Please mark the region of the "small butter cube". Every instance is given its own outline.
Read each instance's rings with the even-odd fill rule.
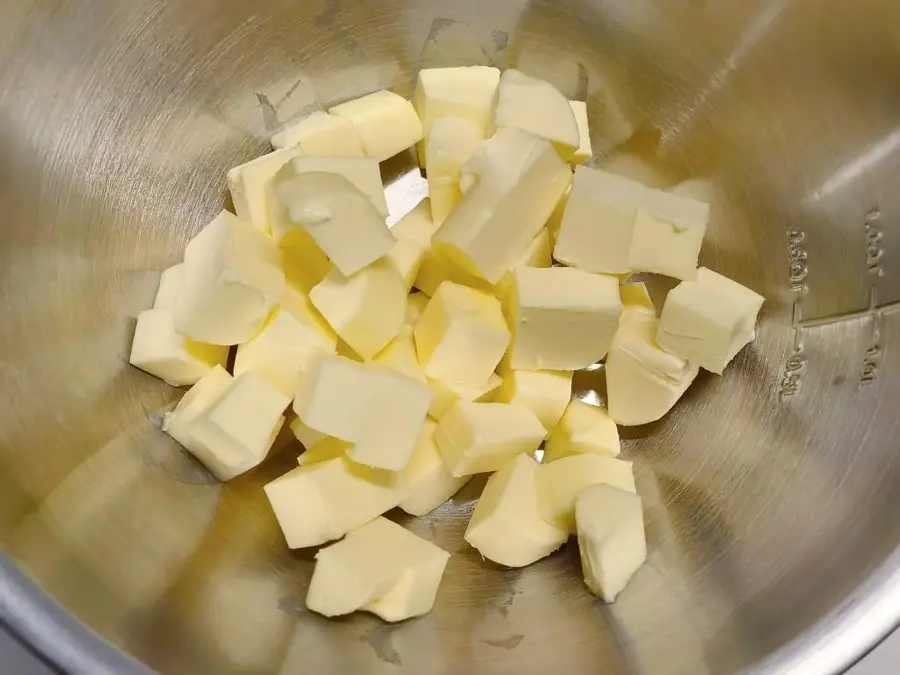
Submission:
[[[450,116],[466,120],[481,131],[482,136],[486,136],[492,123],[494,101],[501,73],[497,68],[482,66],[427,69],[420,71],[414,99],[414,106],[423,124],[425,140],[419,144],[419,162],[426,167],[426,145],[434,124],[440,118]]]
[[[401,331],[406,311],[408,289],[393,264],[386,258],[382,258],[349,277],[334,269],[318,286],[311,291],[310,298],[314,306],[325,318],[337,334],[364,360],[369,360],[388,345]]]
[[[605,357],[617,329],[622,311],[618,280],[612,276],[597,275],[575,269],[561,267],[542,269],[520,267],[513,271],[513,288],[509,301],[514,336],[510,359],[511,368],[517,370],[553,370],[574,371],[590,366]]]
[[[299,418],[295,418],[289,427],[297,439],[307,450],[310,450],[328,437],[320,432],[314,430],[306,426]]]
[[[570,101],[569,104],[575,116],[579,131],[579,144],[578,148],[574,150],[569,161],[574,164],[580,165],[585,163],[593,157],[587,109],[587,103],[580,101]]]
[[[161,273],[160,280],[157,292],[153,305],[153,309],[172,309],[177,298],[181,293],[185,283],[184,268],[184,264],[179,264],[165,270]]]
[[[440,286],[415,327],[415,336],[420,364],[428,377],[448,382],[479,386],[487,382],[499,363],[509,345],[510,335],[499,301],[486,293],[450,282],[445,282]]]
[[[568,405],[562,418],[557,426],[553,429],[545,446],[543,461],[545,465],[565,457],[581,454],[590,454],[618,456],[621,450],[618,429],[606,409],[590,405],[578,400],[572,400]]]
[[[470,168],[479,178],[434,235],[433,242],[436,252],[466,272],[495,285],[515,265],[544,226],[571,183],[571,171],[549,142],[515,129],[502,129],[486,142],[470,162]]]
[[[709,217],[709,205],[691,198],[652,189],[637,212],[630,255],[630,266],[633,271],[656,273],[684,280],[696,279],[697,274],[697,264]]]
[[[401,472],[408,486],[410,494],[409,498],[400,503],[400,508],[411,515],[424,516],[430,513],[446,502],[470,480],[472,476],[452,477],[434,440],[437,422],[428,419],[421,432],[409,463]]]
[[[423,137],[423,129],[422,124],[412,104],[402,97],[390,91],[383,90],[337,106],[328,110],[331,115],[351,120],[356,128],[367,156],[381,162],[399,153],[421,141]]]
[[[231,169],[227,175],[227,181],[237,215],[255,228],[267,234],[273,230],[270,215],[269,197],[267,185],[283,167],[295,158],[300,157],[304,154],[302,148],[296,147],[273,152]]]
[[[575,534],[575,506],[577,497],[586,487],[599,483],[607,484],[628,492],[636,493],[632,463],[609,456],[590,454],[579,454],[554,461],[540,466],[537,476],[538,492],[542,517],[554,526],[571,534]]]
[[[436,420],[440,421],[458,401],[483,403],[488,402],[493,402],[502,384],[503,380],[493,372],[487,382],[479,386],[475,386],[444,382],[440,380],[429,379],[428,382],[433,394],[432,404],[429,410],[429,416]]]
[[[606,363],[607,394],[610,417],[618,424],[625,426],[643,425],[658,420],[668,413],[694,380],[699,370],[698,366],[662,349],[656,341],[660,321],[653,315],[643,312],[632,312],[620,326],[609,352]]]
[[[316,556],[316,564],[306,599],[307,608],[328,617],[345,615],[358,610],[368,611],[387,621],[395,622],[426,614],[431,610],[450,554],[385,518],[379,518],[349,533],[345,539],[319,551]]]
[[[299,466],[306,467],[340,458],[346,458],[349,449],[352,445],[340,440],[322,434],[320,439],[314,446],[310,447],[298,457],[297,462]],[[295,420],[293,427],[299,420]],[[313,433],[318,433],[311,430],[308,430]]]
[[[387,366],[415,380],[427,385],[427,379],[419,364],[415,342],[411,327],[404,326],[404,330],[386,347],[373,358],[373,362]]]
[[[359,364],[343,357],[321,354],[312,360],[295,399],[294,408],[299,418],[310,428],[352,444],[347,455],[356,462],[378,468],[399,471],[407,464],[426,419],[432,396],[429,387],[390,368],[376,364]]]
[[[518,455],[489,479],[481,497],[478,502],[465,534],[465,540],[486,558],[509,567],[523,567],[549,555],[561,547],[569,537],[568,533],[546,522],[540,517],[537,487],[538,464],[528,455]]]
[[[301,228],[295,228],[289,241],[283,241],[280,250],[282,258],[282,264],[287,284],[291,287],[307,294],[327,276],[334,266],[327,256],[319,247],[309,233]]]
[[[460,171],[462,167],[479,147],[484,139],[484,131],[482,127],[468,120],[458,117],[446,116],[434,121],[427,143],[427,176],[433,221],[437,225],[441,225],[463,197],[460,187]]]
[[[634,494],[603,484],[597,484],[586,489],[578,496],[576,507],[577,533],[583,573],[586,585],[596,595],[607,602],[613,602],[646,560],[647,551],[641,498]]]
[[[573,373],[561,371],[513,371],[504,372],[503,384],[497,401],[527,408],[535,413],[548,433],[555,427],[562,417],[571,399]]]
[[[414,284],[426,254],[426,249],[412,239],[398,239],[388,254],[388,259],[403,280],[408,292]]]
[[[232,384],[234,378],[221,366],[216,366],[199,380],[180,401],[175,410],[165,415],[162,429],[196,457],[198,457],[206,451],[199,443],[195,442],[190,433],[191,424],[200,416],[216,401],[221,397]]]
[[[183,292],[178,296],[173,311],[175,331],[197,341],[221,345],[236,345],[247,341],[260,329],[286,288],[280,255],[270,238],[227,212],[223,212],[187,245],[184,265],[185,281]]]
[[[493,294],[504,302],[512,291],[514,280],[514,270],[520,267],[543,268],[549,268],[553,266],[552,255],[552,245],[549,231],[543,228],[522,256],[514,265],[512,270],[506,274],[500,282],[493,287]]]
[[[143,312],[138,316],[134,339],[130,356],[130,363],[176,387],[196,384],[199,380],[217,365],[224,366],[228,358],[228,348],[224,347],[195,342],[176,332],[174,327],[172,313],[167,309],[151,309]]]
[[[626,282],[620,286],[620,292],[623,308],[623,313],[620,322],[625,320],[627,314],[633,311],[640,311],[656,315],[655,307],[645,283],[639,282]]]
[[[498,128],[512,128],[521,130],[554,143],[564,153],[570,155],[580,146],[580,139],[578,123],[574,112],[567,99],[551,83],[531,77],[512,68],[504,72],[500,80],[495,111],[495,123]]]
[[[473,474],[498,471],[517,455],[530,453],[538,449],[544,438],[546,431],[537,416],[529,409],[502,403],[471,403],[459,401],[447,413],[440,422],[435,434],[435,440],[447,466],[455,478]]]
[[[273,136],[272,145],[277,149],[299,147],[306,155],[332,157],[365,157],[359,135],[352,120],[331,115],[323,111],[317,111]]]
[[[426,198],[420,202],[408,213],[390,228],[397,239],[409,239],[424,248],[430,248],[432,237],[437,228],[432,217],[432,209],[430,199]]]
[[[266,485],[264,489],[290,549],[317,546],[340,538],[394,508],[409,495],[406,485],[396,473],[369,468],[342,456],[331,460],[313,463],[294,470]]]
[[[730,279],[705,268],[700,268],[697,280],[683,282],[669,293],[660,320],[657,341],[662,348],[716,374],[721,374],[738,352],[755,338],[757,318],[764,301],[762,296]]]

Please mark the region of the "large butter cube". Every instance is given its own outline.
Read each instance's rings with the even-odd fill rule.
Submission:
[[[185,283],[184,264],[178,264],[163,271],[161,274],[157,292],[153,305],[153,309],[173,309],[177,298],[181,293]]]
[[[575,534],[575,506],[577,497],[586,487],[599,483],[607,484],[632,493],[636,493],[632,463],[609,456],[590,454],[581,454],[560,459],[540,466],[537,476],[538,491],[542,518],[554,526],[571,534]]]
[[[227,212],[223,212],[187,245],[184,264],[185,282],[183,291],[176,300],[173,311],[175,331],[197,341],[221,345],[236,345],[247,341],[260,329],[286,288],[280,255],[270,238]]]
[[[509,567],[523,567],[551,554],[562,546],[568,538],[568,533],[544,521],[540,516],[537,483],[538,464],[528,455],[518,455],[489,479],[470,521],[464,539],[486,558]]]
[[[420,434],[415,448],[408,464],[401,472],[408,486],[410,494],[409,498],[400,503],[400,508],[411,515],[422,516],[429,514],[447,501],[470,480],[472,476],[454,477],[447,467],[434,439],[437,422],[428,419]]]
[[[511,128],[521,130],[554,143],[563,153],[570,155],[581,145],[578,123],[573,110],[565,96],[550,83],[531,77],[512,68],[504,72],[500,80],[495,111],[495,123],[498,128]]]
[[[572,163],[578,165],[584,164],[593,157],[587,109],[587,103],[580,101],[570,101],[569,103],[575,116],[579,131],[579,145],[568,159]]]
[[[630,255],[630,266],[633,271],[656,273],[684,280],[696,279],[697,274],[697,264],[709,217],[709,205],[691,198],[658,190],[651,190],[637,212]]]
[[[647,552],[643,518],[642,500],[636,495],[605,484],[597,484],[586,489],[578,496],[576,507],[577,533],[584,580],[591,592],[607,602],[613,602],[646,560]]]
[[[349,277],[334,269],[309,295],[314,306],[325,318],[337,334],[364,360],[369,360],[388,345],[401,331],[406,312],[408,288],[391,261],[384,257]]]
[[[694,380],[699,370],[698,366],[662,349],[656,341],[660,321],[654,316],[645,312],[632,312],[620,326],[609,352],[606,363],[607,394],[610,417],[618,424],[626,426],[642,425],[658,420],[668,413]]]
[[[517,455],[530,453],[538,449],[546,433],[539,419],[531,410],[502,403],[471,403],[458,401],[440,422],[435,434],[435,440],[447,465],[454,477],[497,471]]]
[[[458,401],[482,403],[493,402],[501,386],[503,381],[496,373],[492,373],[487,382],[481,385],[477,386],[446,382],[430,378],[428,382],[433,394],[432,404],[429,410],[429,416],[436,420],[440,421]]]
[[[328,111],[332,115],[351,120],[356,128],[367,156],[381,162],[399,153],[421,141],[423,137],[423,129],[422,124],[412,104],[402,97],[390,91],[383,90],[334,107]]]
[[[387,366],[409,377],[427,385],[427,379],[419,364],[416,346],[411,327],[404,325],[403,330],[393,341],[373,358],[373,362]]]
[[[328,617],[345,615],[358,610],[368,611],[387,621],[395,622],[426,614],[431,610],[450,554],[385,518],[379,518],[349,533],[345,539],[319,551],[316,556],[316,564],[306,599],[307,608]]]
[[[555,370],[574,371],[590,366],[605,357],[617,329],[622,311],[618,280],[610,276],[592,274],[581,270],[561,267],[542,269],[520,267],[513,271],[513,289],[509,301],[514,336],[510,359],[511,368],[517,370]]]
[[[571,183],[571,171],[549,142],[515,129],[500,129],[472,159],[478,179],[434,235],[433,244],[437,252],[465,271],[495,284],[515,265],[544,226]]]
[[[590,454],[618,456],[621,450],[618,429],[615,423],[604,408],[593,406],[576,399],[571,401],[558,425],[553,429],[545,446],[543,461],[546,464],[565,457],[581,454]]]
[[[503,384],[497,401],[527,408],[535,413],[548,433],[555,427],[562,417],[571,399],[573,373],[562,371],[513,371],[504,372]]]
[[[207,411],[211,405],[221,397],[232,384],[234,378],[221,366],[216,366],[199,380],[182,398],[175,410],[165,415],[163,423],[163,430],[194,455],[199,457],[206,452],[205,448],[194,440],[190,433],[191,426],[196,419]]]
[[[355,461],[373,467],[398,471],[407,464],[426,419],[432,396],[429,387],[390,368],[377,364],[360,364],[342,357],[322,354],[312,360],[295,399],[294,409],[304,424],[312,429],[352,444],[347,455]]]
[[[272,315],[261,331],[248,342],[238,347],[234,367],[234,376],[253,371],[262,376],[286,395],[292,398],[297,390],[303,372],[312,356],[321,351],[332,353],[336,350],[337,338],[331,328],[312,306],[308,298],[297,291],[291,289],[283,296],[281,304]]]
[[[510,336],[499,300],[485,293],[451,282],[445,282],[440,286],[415,327],[415,336],[420,364],[428,377],[448,382],[479,386],[487,382],[502,358],[509,344]]]
[[[409,495],[404,481],[394,472],[378,470],[358,464],[345,457],[339,457],[331,460],[313,463],[294,470],[265,486],[265,491],[289,547],[293,549],[317,546],[340,538],[394,508]]]
[[[200,379],[217,365],[224,366],[228,357],[228,347],[211,345],[192,341],[175,331],[171,312],[167,309],[153,309],[142,312],[138,317],[130,358],[131,364],[177,387],[196,384]]]
[[[757,317],[765,298],[751,290],[706,268],[700,268],[697,281],[685,281],[669,293],[660,320],[657,341],[662,348],[714,373],[721,374],[738,352],[755,338]]]
[[[271,140],[273,147],[280,149],[298,147],[307,155],[330,157],[365,157],[359,135],[352,120],[331,115],[323,111],[317,111],[278,133]]]
[[[462,167],[479,147],[484,139],[483,127],[463,118],[448,116],[436,119],[427,140],[427,176],[433,221],[437,225],[441,225],[463,197],[460,187],[460,171]]]
[[[497,68],[482,66],[427,69],[420,71],[413,103],[424,126],[424,140],[419,146],[419,162],[430,170],[426,163],[426,145],[435,122],[442,117],[455,117],[468,121],[481,131],[482,136],[486,136],[492,124],[494,101],[501,73]]]
[[[273,152],[231,169],[227,175],[227,181],[237,215],[257,229],[267,234],[272,231],[269,201],[268,184],[282,168],[292,160],[305,154],[302,148],[296,147]]]

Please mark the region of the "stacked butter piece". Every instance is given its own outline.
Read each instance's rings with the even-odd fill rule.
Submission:
[[[617,174],[583,166],[592,157],[586,107],[524,73],[478,66],[424,70],[412,102],[386,90],[311,115],[272,138],[275,151],[227,172],[236,214],[223,212],[190,241],[182,263],[164,272],[154,307],[139,316],[131,363],[177,386],[193,386],[163,424],[166,431],[226,482],[264,462],[288,417],[291,431],[306,448],[295,469],[264,488],[290,548],[330,545],[320,550],[306,604],[329,617],[364,610],[394,622],[430,611],[450,554],[381,516],[397,507],[414,516],[428,515],[447,501],[476,474],[492,473],[464,537],[486,558],[511,568],[532,564],[577,534],[586,584],[594,593],[612,602],[646,558],[642,510],[630,461],[621,459],[618,426],[657,421],[673,407],[702,367],[719,374],[754,336],[761,296],[697,264],[710,207],[680,191],[666,192]],[[429,197],[391,228],[378,163],[414,147],[427,174]],[[573,373],[606,360],[608,410],[572,399]],[[643,284],[620,282],[637,271],[680,279],[658,316]],[[231,348],[235,349],[232,373],[224,369]]]

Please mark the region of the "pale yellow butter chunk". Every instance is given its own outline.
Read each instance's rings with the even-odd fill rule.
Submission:
[[[312,429],[305,425],[299,418],[295,418],[290,425],[290,428],[297,440],[308,450],[310,450],[329,437],[327,435]]]
[[[195,419],[204,413],[230,386],[233,381],[232,377],[223,366],[216,366],[202,377],[182,398],[175,410],[166,414],[163,423],[163,430],[190,452],[196,456],[202,455],[206,451],[200,444],[195,442],[190,434],[190,428]]]
[[[552,255],[552,246],[550,234],[547,229],[542,229],[529,246],[523,255],[514,265],[512,270],[505,275],[501,281],[492,288],[493,294],[504,302],[512,291],[514,282],[514,270],[520,267],[543,268],[549,268],[553,266]]]
[[[387,621],[395,622],[426,614],[431,610],[450,554],[385,518],[379,518],[349,533],[344,540],[319,551],[316,556],[316,565],[306,599],[307,608],[328,617],[344,615],[360,610],[372,613]]]
[[[527,408],[535,413],[549,434],[561,419],[571,399],[573,372],[546,371],[509,371],[504,373],[503,382],[498,398],[499,402]]]
[[[307,294],[327,276],[334,266],[327,256],[319,247],[309,233],[301,228],[296,228],[288,240],[281,242],[280,249],[286,282],[290,287]]]
[[[484,130],[479,125],[462,118],[447,116],[434,121],[427,143],[427,177],[433,222],[437,225],[442,224],[463,197],[460,185],[460,170],[478,148],[484,139]]]
[[[331,115],[323,111],[316,111],[298,122],[288,127],[272,137],[271,141],[274,148],[279,149],[299,147],[306,155],[332,157],[365,157],[359,135],[352,120]]]
[[[370,360],[390,343],[400,332],[405,318],[407,303],[407,286],[392,263],[387,258],[381,258],[348,278],[335,269],[309,293],[313,305],[325,318],[336,333],[364,360]]]
[[[477,387],[487,382],[499,363],[509,344],[510,336],[500,303],[496,298],[480,291],[450,282],[443,282],[429,303],[415,327],[415,337],[420,363],[426,375],[430,378]]]
[[[576,399],[570,402],[557,426],[552,430],[545,446],[543,463],[547,464],[561,458],[579,454],[590,454],[618,456],[621,450],[618,428],[606,409],[590,405]]]
[[[427,249],[412,239],[398,239],[388,254],[388,258],[402,279],[407,290],[411,290],[413,286],[426,255]]]
[[[497,471],[517,455],[530,453],[538,449],[545,436],[546,431],[538,418],[531,410],[502,403],[470,403],[459,400],[447,413],[440,422],[435,433],[435,440],[447,466],[454,477]]]
[[[283,167],[293,159],[304,155],[302,148],[295,147],[273,152],[231,169],[227,175],[227,181],[237,215],[262,232],[268,234],[272,232],[272,224],[270,214],[268,184]]]
[[[566,154],[570,154],[580,147],[580,136],[578,123],[575,114],[566,97],[548,82],[531,77],[512,68],[503,73],[498,88],[498,96],[495,111],[495,123],[498,128],[511,128],[521,130],[554,143]]]
[[[395,472],[378,470],[356,463],[345,457],[338,457],[331,460],[313,463],[294,470],[265,486],[265,491],[288,545],[292,549],[316,546],[338,539],[394,508],[409,495],[404,481]]]
[[[653,315],[645,312],[632,312],[620,326],[609,352],[606,363],[607,391],[609,414],[616,423],[625,426],[643,425],[658,420],[671,410],[697,376],[700,367],[660,348],[656,340],[660,321]]]
[[[487,559],[509,567],[523,567],[549,555],[560,548],[568,540],[569,533],[544,521],[540,516],[537,483],[538,464],[528,455],[518,455],[490,478],[476,507],[465,534],[465,540]]]
[[[637,213],[629,257],[631,270],[660,274],[683,280],[696,279],[698,260],[709,217],[709,205],[691,198],[658,190],[650,190]]]
[[[440,421],[458,401],[482,403],[494,401],[503,381],[496,373],[492,373],[487,382],[478,386],[450,383],[434,379],[427,379],[432,390],[433,396],[432,404],[429,410],[429,416],[434,419]]]
[[[279,252],[269,237],[227,212],[223,212],[190,241],[186,249],[184,266],[185,284],[173,307],[174,327],[177,332],[199,342],[229,346],[246,342],[260,329],[285,291],[286,285]]]
[[[434,439],[434,434],[437,428],[437,421],[427,420],[421,432],[409,463],[401,472],[408,486],[410,494],[409,498],[400,503],[400,508],[411,515],[422,516],[429,514],[446,502],[470,480],[472,476],[454,477],[447,467]]]
[[[138,317],[129,361],[133,365],[158,378],[176,387],[196,384],[199,380],[217,365],[224,366],[228,357],[228,348],[196,342],[176,332],[171,311],[165,308],[148,310],[140,313]]]
[[[617,329],[622,311],[618,280],[610,276],[592,274],[581,270],[566,268],[541,269],[520,267],[514,270],[509,312],[514,334],[509,363],[513,370],[551,370],[574,371],[590,366],[605,357]]]
[[[587,109],[587,103],[580,101],[570,101],[569,104],[575,116],[579,131],[579,145],[568,158],[570,162],[577,165],[584,164],[593,157]]]
[[[347,452],[352,446],[344,441],[321,434],[319,440],[311,447],[308,446],[305,452],[298,456],[297,462],[300,467],[306,467],[340,458],[347,458]],[[292,428],[300,421],[296,419],[292,426]],[[317,433],[311,430],[308,432]]]
[[[420,292],[413,292],[408,297],[408,301],[406,315],[404,321],[404,329],[408,329],[412,331],[424,312],[430,300],[430,297]]]
[[[764,302],[762,296],[736,282],[706,268],[700,268],[697,281],[685,281],[670,292],[663,309],[656,340],[660,347],[703,368],[720,375],[741,349],[754,340],[758,315]]]
[[[393,341],[373,358],[373,362],[387,366],[409,377],[427,385],[427,379],[419,364],[415,342],[411,327],[404,325],[403,330]]]
[[[645,283],[639,282],[627,282],[620,285],[620,292],[623,308],[623,313],[620,322],[625,320],[628,314],[633,311],[638,311],[656,315],[655,306]]]
[[[591,592],[607,602],[614,602],[636,572],[646,562],[647,550],[643,517],[642,501],[637,495],[605,484],[597,484],[586,489],[578,496],[576,504],[577,533],[584,580]]]
[[[432,209],[430,199],[426,198],[420,202],[408,213],[390,228],[398,240],[403,239],[411,240],[424,248],[430,247],[433,234],[438,229],[432,217]]]
[[[632,463],[609,456],[590,454],[580,454],[563,458],[540,466],[537,476],[538,492],[542,517],[549,523],[571,534],[575,534],[575,507],[576,499],[580,492],[588,486],[600,483],[608,484],[625,491],[636,493]]]
[[[363,148],[367,156],[381,162],[403,151],[421,141],[423,137],[423,126],[412,104],[401,96],[387,90],[383,90],[331,108],[329,114],[352,121],[360,138]]]
[[[185,282],[184,267],[183,263],[172,266],[161,273],[158,288],[153,305],[153,309],[173,309],[177,298],[182,293]]]

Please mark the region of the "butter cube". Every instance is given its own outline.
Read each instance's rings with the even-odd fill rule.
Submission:
[[[228,361],[228,348],[224,347],[195,342],[176,332],[174,327],[172,313],[167,309],[153,309],[142,312],[138,317],[130,358],[131,364],[176,387],[196,384],[199,380],[217,365],[222,366]]]
[[[656,316],[656,310],[645,283],[637,282],[627,282],[620,285],[620,293],[623,306],[623,313],[620,322],[625,320],[627,315],[632,311],[642,311]]]
[[[349,277],[334,269],[318,286],[311,291],[310,298],[314,306],[325,318],[337,334],[364,360],[369,360],[382,350],[400,333],[405,316],[407,303],[407,286],[389,259],[382,258]]]
[[[428,296],[420,292],[413,292],[408,297],[408,301],[406,315],[404,321],[404,329],[408,329],[412,331],[424,312],[430,299]]]
[[[463,118],[447,116],[434,121],[427,143],[427,176],[433,221],[437,225],[442,224],[463,197],[460,187],[460,170],[479,147],[484,139],[484,130],[481,126]]]
[[[443,223],[433,237],[435,251],[468,273],[495,284],[515,265],[544,226],[571,183],[571,171],[549,142],[516,129],[500,129],[472,159],[476,168],[472,169],[479,177],[476,184],[467,192],[457,207]]]
[[[576,120],[579,132],[579,145],[568,159],[572,163],[578,165],[584,164],[593,157],[587,109],[587,103],[580,101],[570,101],[569,103]]]
[[[529,456],[519,454],[489,479],[470,521],[465,534],[465,540],[485,557],[497,563],[510,567],[523,567],[551,554],[562,546],[568,538],[568,533],[546,522],[540,517],[537,484],[538,464]]]
[[[412,289],[426,254],[426,249],[411,239],[398,239],[388,254],[388,259],[403,280],[405,286],[408,291]]]
[[[430,248],[432,237],[437,228],[432,216],[432,209],[430,199],[426,198],[420,202],[390,229],[398,240],[405,239],[411,240],[424,248]]]
[[[554,143],[564,153],[570,155],[581,145],[578,123],[573,110],[565,96],[550,83],[531,77],[512,68],[504,72],[500,80],[495,111],[495,123],[498,128],[511,128],[521,130]]]
[[[280,182],[300,178],[307,174],[316,174],[323,173],[343,176],[361,192],[368,197],[380,215],[387,218],[389,211],[378,162],[370,158],[301,156],[293,159],[280,170],[271,185],[270,189]]]
[[[401,96],[387,90],[383,90],[331,108],[328,114],[351,120],[354,124],[361,140],[363,148],[367,156],[380,162],[388,159],[421,141],[423,137],[423,129],[422,124],[412,104]]]
[[[439,380],[427,379],[433,394],[432,404],[429,410],[429,416],[434,419],[440,421],[458,401],[482,403],[493,402],[503,382],[497,374],[492,373],[487,382],[479,386],[475,386],[446,382]]]
[[[497,401],[526,408],[535,413],[548,433],[553,430],[564,414],[571,399],[573,373],[561,371],[513,371],[504,372],[503,384]]]
[[[662,418],[678,401],[696,377],[700,367],[660,348],[656,340],[660,321],[655,316],[642,312],[632,312],[619,328],[609,352],[606,363],[607,394],[610,417],[619,425],[630,426],[646,424]]]
[[[764,301],[762,296],[735,282],[706,268],[700,268],[697,280],[683,282],[669,293],[660,320],[657,341],[660,347],[716,374],[721,374],[738,352],[755,339],[757,318]]]
[[[365,157],[359,135],[352,120],[331,115],[323,111],[317,111],[273,136],[271,142],[276,149],[299,147],[306,155],[332,157]]]
[[[529,246],[521,258],[515,263],[513,267],[492,290],[493,294],[504,302],[512,291],[514,283],[514,270],[520,267],[543,268],[549,268],[553,266],[552,255],[552,245],[549,231],[543,228]]]
[[[420,71],[414,99],[414,106],[423,124],[425,140],[419,144],[419,162],[430,170],[426,162],[426,146],[434,124],[438,119],[449,116],[466,120],[480,130],[483,137],[487,135],[492,124],[494,102],[501,73],[497,68],[482,66],[459,67],[427,69]]]
[[[345,539],[319,551],[316,556],[316,564],[306,599],[307,608],[328,617],[345,615],[358,610],[368,611],[387,621],[395,622],[426,614],[431,610],[450,554],[385,518],[379,518],[349,533]]]
[[[177,298],[181,293],[185,283],[184,264],[178,264],[165,270],[161,273],[160,280],[157,292],[153,305],[153,309],[173,309]]]
[[[279,252],[268,237],[227,212],[223,212],[187,244],[184,263],[185,285],[173,308],[174,330],[196,341],[221,345],[236,345],[247,341],[260,329],[286,288]]]
[[[565,457],[581,454],[589,454],[618,456],[621,450],[618,429],[606,409],[590,405],[576,399],[571,401],[558,425],[551,431],[549,439],[545,445],[543,463],[548,464]]]
[[[576,269],[564,268],[537,269],[520,267],[514,270],[513,289],[509,300],[514,335],[510,358],[510,368],[517,370],[551,370],[574,371],[590,366],[605,357],[617,329],[622,311],[618,280],[613,277],[593,274]]]
[[[578,496],[576,507],[577,530],[580,555],[585,582],[591,592],[607,602],[613,602],[646,560],[647,551],[641,498],[636,495],[605,484],[597,484],[586,489]]]
[[[207,373],[184,395],[174,411],[167,413],[164,418],[162,429],[192,454],[199,458],[208,451],[200,444],[195,441],[190,432],[191,427],[195,420],[199,417],[226,392],[233,382],[233,377],[220,365],[215,367]]]
[[[347,458],[347,452],[352,445],[340,440],[323,435],[321,435],[320,440],[310,447],[298,457],[297,462],[300,467],[306,467],[340,458]],[[310,430],[313,434],[318,433]],[[295,425],[299,420],[295,420]]]
[[[297,440],[308,450],[310,450],[329,437],[306,426],[299,418],[295,418],[291,423],[290,428]]]
[[[272,229],[267,185],[283,167],[293,159],[302,156],[304,152],[302,148],[296,147],[273,152],[231,169],[227,175],[227,181],[237,215],[255,228],[266,234],[271,233]]]
[[[317,546],[338,539],[394,508],[409,495],[406,485],[395,472],[377,470],[356,463],[345,457],[337,458],[300,467],[266,485],[264,489],[289,547],[293,549]]]
[[[407,464],[423,427],[431,401],[431,391],[427,386],[389,368],[378,364],[360,364],[342,357],[322,354],[314,357],[294,401],[295,411],[304,424],[312,429],[352,444],[347,455],[356,462],[377,468],[399,471]]]
[[[286,282],[290,287],[307,294],[327,276],[334,266],[309,233],[301,228],[295,228],[288,240],[283,240],[280,249]]]
[[[434,440],[437,422],[427,419],[410,460],[401,473],[408,486],[410,494],[409,498],[400,503],[400,508],[411,515],[424,516],[430,513],[446,502],[470,480],[472,476],[453,477],[444,462],[441,454]]]
[[[541,465],[538,470],[537,481],[541,515],[549,523],[571,534],[575,534],[575,508],[577,496],[587,487],[600,483],[607,484],[628,492],[636,493],[632,463],[609,456],[590,454],[578,454]]]
[[[438,289],[415,328],[415,337],[420,364],[428,377],[448,382],[479,386],[487,382],[502,358],[509,344],[510,336],[499,300],[485,293],[450,282],[445,282]]]
[[[635,271],[656,273],[684,280],[694,280],[697,275],[697,264],[709,217],[709,205],[691,198],[652,189],[637,212],[630,255],[630,268]]]
[[[428,384],[427,379],[419,364],[415,342],[411,327],[405,325],[400,334],[386,347],[372,359],[373,363],[382,364],[424,384]]]
[[[518,454],[527,454],[539,449],[546,432],[539,419],[531,410],[502,403],[471,403],[458,401],[439,423],[434,437],[446,464],[454,477],[497,471],[503,467]]]

